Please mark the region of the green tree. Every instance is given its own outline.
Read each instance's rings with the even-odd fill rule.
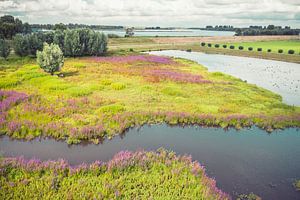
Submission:
[[[9,43],[5,40],[4,39],[0,39],[0,56],[4,58],[6,60],[10,53],[10,47]]]
[[[19,34],[15,35],[17,36],[14,36],[13,40],[14,48],[15,53],[20,56],[25,56],[29,54],[28,45],[29,47],[28,38],[29,37],[25,37]]]
[[[80,56],[81,54],[81,50],[82,48],[80,44],[80,40],[79,33],[75,30],[69,30],[69,29],[65,31],[64,44],[64,51],[66,56],[71,56],[75,57],[76,56]]]
[[[33,34],[29,35],[23,37],[28,37],[28,50],[29,54],[30,54],[34,56],[36,56],[37,49],[38,50],[42,50],[43,46],[43,42],[38,38],[37,34]]]
[[[64,50],[64,36],[65,38],[64,33],[62,30],[56,30],[54,34],[53,43],[59,45],[60,48],[63,52]]]
[[[95,32],[90,34],[89,49],[89,53],[90,55],[94,55],[99,56],[104,54],[107,50],[107,42],[108,40],[106,35],[102,33],[98,32]]]
[[[60,70],[64,63],[64,57],[62,52],[58,45],[54,44],[49,45],[46,43],[44,43],[43,50],[44,51],[37,51],[37,62],[42,69],[46,72],[50,73],[52,76],[56,71],[60,71]]]

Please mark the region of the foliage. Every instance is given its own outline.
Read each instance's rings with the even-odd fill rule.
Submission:
[[[300,180],[296,180],[298,181],[295,181],[294,186],[298,192],[299,190],[300,192]]]
[[[267,52],[269,52],[269,53],[273,51],[270,49],[268,49]]]
[[[260,197],[253,193],[249,193],[251,194],[242,194],[238,196],[237,200],[262,200]]]
[[[15,53],[20,56],[27,56],[29,54],[28,49],[28,37],[25,37],[19,34],[15,36],[14,36],[13,40],[14,48]]]
[[[210,43],[208,43],[208,47],[212,47],[212,44]]]
[[[262,48],[257,48],[257,51],[261,52],[262,50]]]
[[[253,50],[253,47],[248,47],[248,50],[251,51]]]
[[[205,42],[201,42],[201,46],[205,46],[207,44]]]
[[[296,52],[293,50],[288,50],[288,54],[294,54]]]
[[[260,127],[269,131],[289,126],[300,126],[299,114],[300,108],[283,104],[280,96],[269,91],[222,73],[210,73],[203,66],[187,60],[148,55],[131,55],[125,56],[67,58],[61,73],[64,78],[48,75],[30,60],[7,62],[1,72],[0,89],[5,92],[14,91],[28,94],[30,98],[20,101],[1,113],[2,124],[0,127],[0,131],[14,138],[20,138],[31,139],[41,135],[66,140],[70,143],[85,140],[94,141],[119,134],[131,127],[138,126],[148,123],[195,124],[208,126],[233,127],[239,128],[255,124]],[[6,97],[0,99],[0,105]]]
[[[223,48],[227,48],[227,45],[225,44],[221,46],[223,46]]]
[[[283,51],[284,50],[280,49],[279,48],[278,53],[283,53]]]
[[[221,46],[219,44],[215,44],[215,47],[218,48]]]
[[[243,50],[245,48],[243,46],[239,46],[239,50]]]
[[[10,51],[10,44],[8,43],[9,42],[3,39],[0,39],[0,57],[4,57],[2,58],[7,59],[8,55],[9,57]]]
[[[175,153],[160,149],[155,152],[137,151],[138,152],[122,151],[117,154],[108,162],[95,161],[94,163],[71,166],[64,160],[50,161],[26,160],[22,157],[14,158],[5,158],[0,161],[0,183],[1,187],[0,194],[0,199],[107,199],[192,199],[229,200],[229,196],[221,191],[216,186],[216,181],[210,178],[206,175],[204,167],[197,162],[193,162],[190,156],[177,156]]]
[[[1,17],[0,18],[0,38],[10,39],[15,35],[19,33],[23,33],[26,34],[31,32],[31,29],[28,23],[24,23],[23,25],[22,21],[17,18],[12,17],[14,16],[9,15],[5,15]]]
[[[42,69],[47,72],[52,74],[57,71],[61,71],[60,70],[64,63],[64,59],[63,54],[61,50],[58,45],[54,44],[49,45],[46,43],[44,43],[43,51],[37,51],[37,62]]]
[[[234,49],[235,47],[236,46],[230,45],[230,49]]]

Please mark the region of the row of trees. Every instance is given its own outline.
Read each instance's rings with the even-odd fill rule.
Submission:
[[[94,31],[90,29],[67,30],[63,30],[59,29],[59,30],[47,32],[39,32],[31,34],[24,35],[18,34],[13,39],[13,44],[14,50],[17,55],[22,56],[30,55],[35,56],[37,51],[43,49],[43,43],[53,44],[53,43],[58,45],[66,57],[67,56],[73,56],[71,57],[80,56],[99,56],[103,54],[107,51],[107,44],[108,40],[106,35],[102,33]]]
[[[26,34],[31,33],[31,28],[29,24],[28,23],[24,23],[20,20],[17,18],[12,17],[14,16],[9,15],[5,15],[1,17],[0,18],[0,38],[10,39],[15,35],[19,33],[21,33]]]

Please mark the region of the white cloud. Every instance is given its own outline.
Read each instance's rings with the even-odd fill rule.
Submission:
[[[299,14],[300,16],[300,5],[299,0],[250,0],[246,1],[242,0],[151,0],[0,0],[0,14],[11,14],[19,16],[23,20],[32,23],[59,23],[57,22],[72,23],[105,24],[126,25],[137,25],[184,26],[188,27],[195,26],[204,26],[210,24],[214,25],[219,24],[230,24],[240,26],[254,24],[267,24],[272,23],[276,25],[291,25],[295,27],[300,27]]]

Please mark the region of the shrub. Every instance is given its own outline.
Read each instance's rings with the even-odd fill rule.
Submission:
[[[116,34],[108,34],[108,36],[107,34],[108,38],[120,38],[120,36]]]
[[[61,50],[58,45],[54,44],[49,45],[46,43],[44,43],[43,51],[37,51],[37,62],[42,69],[47,72],[52,74],[53,76],[53,73],[60,70],[64,63],[64,59],[63,54]]]
[[[206,44],[207,43],[203,42],[202,41],[201,46],[205,46]]]
[[[266,51],[270,53],[270,52],[273,50],[269,49]]]
[[[219,44],[215,44],[215,48],[219,48],[220,45]]]
[[[288,50],[288,54],[294,54],[296,52],[293,50]]]
[[[243,46],[239,46],[239,50],[243,50],[245,48]]]
[[[192,50],[190,49],[185,50],[188,52],[192,52]]]
[[[211,47],[213,45],[210,43],[208,43],[208,47]]]
[[[14,49],[15,53],[20,56],[27,56],[29,54],[28,49],[28,38],[23,36],[19,34],[17,34],[13,39]]]
[[[132,52],[134,51],[133,48],[130,48],[129,51]]]
[[[227,48],[227,45],[225,44],[224,43],[223,48]]]
[[[230,48],[231,49],[235,49],[235,46],[231,45]]]
[[[6,60],[10,53],[10,47],[9,43],[5,40],[4,39],[0,39],[0,56],[4,58]]]
[[[283,51],[284,50],[280,49],[279,48],[278,53],[283,53]]]
[[[261,52],[262,50],[262,48],[257,48],[257,51]]]
[[[248,47],[248,50],[251,51],[253,50],[253,47]]]

